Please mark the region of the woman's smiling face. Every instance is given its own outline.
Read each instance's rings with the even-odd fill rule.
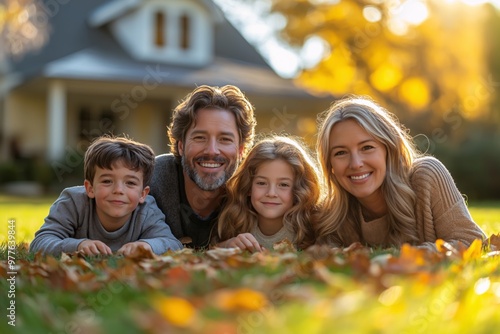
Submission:
[[[329,157],[333,173],[342,187],[356,198],[364,205],[370,207],[369,203],[378,202],[383,196],[381,190],[381,186],[384,181],[386,174],[386,163],[387,151],[385,146],[379,141],[371,135],[353,119],[347,119],[334,125],[330,133],[329,142],[330,153]]]

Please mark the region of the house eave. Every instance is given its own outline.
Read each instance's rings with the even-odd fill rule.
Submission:
[[[210,65],[203,67],[188,67],[176,66],[154,63],[138,63],[127,58],[118,58],[114,55],[94,49],[87,49],[49,63],[43,69],[41,75],[46,78],[56,78],[80,80],[110,81],[110,77],[114,81],[131,82],[141,85],[156,83],[163,85],[176,85],[186,87],[191,87],[204,84],[218,86],[233,84],[246,91],[265,95],[296,96],[306,97],[311,95],[296,86],[292,80],[279,77],[275,72],[268,68],[224,58],[216,58]]]
[[[88,18],[88,22],[91,27],[98,27],[102,26],[132,10],[136,8],[141,4],[142,0],[116,0],[111,2],[103,4],[94,10]]]
[[[139,7],[144,2],[141,0],[116,0],[105,4],[104,4],[95,9],[88,18],[88,23],[91,27],[95,28],[103,26],[133,10]],[[211,13],[215,23],[222,23],[224,19],[224,15],[218,6],[210,0],[202,0],[201,2],[206,6]]]

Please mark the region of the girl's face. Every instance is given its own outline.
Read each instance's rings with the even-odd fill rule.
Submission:
[[[149,187],[143,188],[143,172],[131,170],[118,160],[113,166],[111,170],[95,167],[96,171],[92,184],[86,179],[84,183],[88,196],[95,199],[97,213],[103,227],[108,231],[114,231],[122,227],[129,219],[132,213],[140,203],[144,202],[146,197],[149,192]]]
[[[381,186],[385,178],[386,172],[386,160],[387,152],[385,146],[371,135],[354,120],[348,119],[334,125],[331,131],[329,141],[330,154],[329,157],[333,173],[342,187],[359,200],[362,205],[369,208],[375,204],[385,200],[381,191]]]
[[[251,193],[251,202],[253,207],[258,214],[259,227],[268,226],[272,225],[279,226],[283,226],[283,217],[286,211],[293,207],[293,187],[295,179],[292,167],[286,162],[280,159],[262,163],[257,170],[252,182]]]

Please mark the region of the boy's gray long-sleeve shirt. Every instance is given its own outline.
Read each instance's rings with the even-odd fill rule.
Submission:
[[[77,186],[64,189],[58,199],[53,203],[42,227],[36,232],[35,237],[30,246],[30,251],[36,252],[41,251],[45,254],[58,255],[62,252],[70,253],[76,251],[79,244],[86,239],[99,240],[105,243],[114,252],[127,243],[137,241],[143,241],[149,244],[155,254],[162,254],[169,249],[177,250],[183,247],[179,240],[174,237],[169,227],[165,222],[165,216],[157,206],[154,198],[148,195],[144,203],[140,204],[132,213],[131,218],[118,230],[111,232],[106,231],[100,223],[96,210],[95,200],[88,197],[83,186]]]

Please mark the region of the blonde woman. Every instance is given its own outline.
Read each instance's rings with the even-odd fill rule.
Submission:
[[[328,195],[323,207],[320,222],[316,230],[318,244],[325,243],[335,246],[345,246],[357,241],[367,245],[384,247],[399,246],[406,243],[434,249],[434,244],[437,239],[442,239],[455,245],[460,242],[467,246],[477,239],[485,239],[484,233],[472,219],[462,195],[457,188],[451,175],[442,163],[433,157],[424,155],[418,152],[412,139],[398,121],[395,116],[369,98],[359,97],[350,97],[338,101],[322,114],[317,144],[317,151],[319,162],[326,178]]]

